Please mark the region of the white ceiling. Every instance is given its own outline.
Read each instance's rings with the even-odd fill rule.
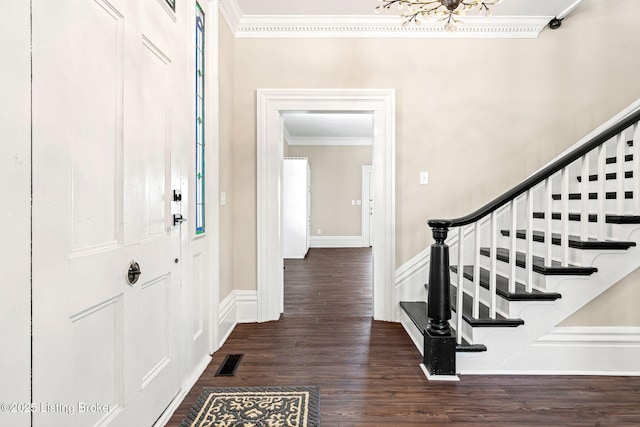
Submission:
[[[380,37],[449,38],[536,38],[553,17],[563,18],[580,4],[581,0],[505,0],[500,4],[491,7],[493,18],[488,18],[468,14],[455,32],[444,31],[442,22],[425,21],[420,25],[402,26],[403,19],[397,9],[393,8],[388,13],[376,14],[374,9],[381,4],[378,0],[220,0],[220,8],[225,19],[237,38],[283,37]]]
[[[372,145],[373,127],[373,113],[333,112],[289,112],[282,114],[284,123],[285,140],[290,145]]]

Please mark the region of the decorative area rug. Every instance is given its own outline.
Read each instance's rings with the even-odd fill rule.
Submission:
[[[288,386],[286,387],[251,387],[239,388],[217,387],[205,387],[188,414],[179,427],[320,427],[319,394],[319,386]]]

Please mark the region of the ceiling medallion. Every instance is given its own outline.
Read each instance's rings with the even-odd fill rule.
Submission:
[[[379,13],[383,11],[389,11],[395,4],[401,11],[406,5],[406,9],[402,15],[405,19],[403,23],[404,27],[412,23],[419,24],[421,19],[438,18],[438,22],[445,21],[444,29],[448,31],[456,31],[456,24],[461,23],[460,16],[464,16],[467,12],[475,10],[487,17],[491,16],[490,6],[498,4],[503,0],[394,0],[380,0],[383,4],[376,7],[375,12]]]

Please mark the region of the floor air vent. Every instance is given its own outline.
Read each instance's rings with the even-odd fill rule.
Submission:
[[[244,355],[242,354],[227,354],[225,358],[214,376],[233,376],[238,366]]]

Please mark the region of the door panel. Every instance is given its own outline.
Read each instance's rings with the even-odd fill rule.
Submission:
[[[161,237],[167,234],[167,218],[170,207],[167,195],[167,184],[171,183],[169,156],[170,144],[168,120],[170,111],[168,90],[169,84],[169,58],[146,37],[142,36],[141,40],[143,47],[141,51],[140,66],[144,70],[144,75],[140,82],[142,98],[142,106],[141,117],[142,127],[141,142],[142,150],[141,157],[143,174],[142,238]]]
[[[121,359],[122,339],[122,297],[115,297],[72,317],[72,343],[82,343],[82,345],[74,345],[73,360],[73,390],[78,402],[99,402],[113,408],[118,408],[122,399],[122,363]],[[75,425],[94,426],[106,414],[98,411],[92,412],[83,412],[78,409],[73,419]],[[94,385],[100,384],[99,388]]]
[[[122,14],[101,0],[93,2],[78,2],[75,12],[79,17],[71,28],[72,38],[83,40],[69,45],[72,63],[67,65],[73,69],[74,83],[71,87],[71,117],[70,130],[72,157],[72,249],[81,251],[94,246],[106,246],[122,242],[122,127],[122,107],[123,69],[122,65],[124,24]]]
[[[157,31],[157,9],[166,14],[159,2],[47,0],[34,0],[33,68],[34,150],[34,315],[33,393],[35,402],[61,402],[66,410],[34,413],[35,426],[151,425],[175,396],[180,386],[175,352],[176,328],[172,326],[178,305],[180,265],[172,261],[180,252],[180,227],[173,227],[171,219],[171,183],[181,178],[179,153],[171,137],[172,105],[170,86],[172,71],[170,35],[175,22],[166,19],[167,28]],[[127,268],[134,259],[142,271],[135,284],[127,282]],[[81,411],[82,404],[98,405],[99,410]]]

